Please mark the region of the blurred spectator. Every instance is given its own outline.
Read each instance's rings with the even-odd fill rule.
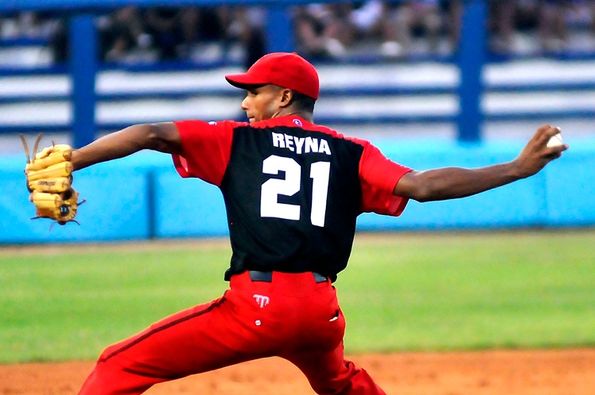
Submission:
[[[459,42],[463,9],[463,0],[441,0],[441,6],[442,10],[446,15],[445,22],[444,20],[446,33],[450,44],[450,49],[454,51],[458,46]]]
[[[311,4],[303,7],[296,7],[294,14],[294,22],[298,53],[299,52],[307,56],[320,57],[338,57],[343,56],[346,52],[346,48],[353,42],[353,34],[349,25],[344,22],[349,18],[350,6],[346,4]]]
[[[542,0],[539,7],[538,28],[539,43],[543,51],[547,52],[563,50],[566,46],[567,36],[566,13],[572,2],[571,0]]]
[[[589,0],[567,0],[562,10],[564,14],[564,19],[562,27],[565,44],[565,48],[569,48],[573,46],[572,38],[573,34],[570,33],[579,33],[573,35],[580,37],[575,37],[575,41],[583,41],[581,36],[589,37],[591,41],[595,41],[595,1]]]
[[[243,58],[244,68],[249,68],[252,64],[266,53],[266,39],[264,31],[265,15],[265,10],[260,7],[234,7],[227,10],[226,14],[226,18],[223,19],[225,28],[225,41],[228,46],[232,41],[239,42],[244,51]]]
[[[30,39],[45,38],[49,36],[54,28],[54,19],[43,13],[27,11],[29,12],[21,12],[10,17],[0,17],[0,37],[5,38],[23,38]]]
[[[357,47],[377,43],[382,54],[386,56],[399,56],[402,52],[402,46],[398,41],[398,23],[394,17],[389,2],[381,0],[367,0],[363,2],[331,4],[314,4],[299,8],[295,17],[297,41],[300,45],[299,49],[301,53],[313,56],[326,56],[335,58],[343,56]]]
[[[49,47],[52,54],[52,58],[55,63],[62,63],[68,61],[68,42],[67,21],[64,17],[56,20],[56,27],[52,34],[50,35],[49,40]]]
[[[571,49],[570,36],[570,30],[586,26],[591,28],[590,41],[594,39],[593,35],[595,18],[595,2],[591,0],[491,0],[490,5],[490,29],[492,33],[491,44],[492,50],[497,53],[545,53],[565,51]]]
[[[178,23],[180,9],[172,7],[160,7],[158,8],[151,8],[146,10],[143,18],[147,32],[150,36],[154,47],[157,51],[159,60],[171,60],[177,58],[177,48],[181,41],[179,36]]]
[[[320,14],[314,12],[310,9],[312,6],[296,7],[294,15],[294,26],[297,43],[297,48],[298,52],[308,57],[323,57],[327,56],[326,37],[325,31],[327,25],[323,19],[316,17]]]
[[[179,39],[177,51],[178,58],[192,58],[194,50],[197,44],[211,43],[215,43],[223,47],[227,46],[228,38],[228,26],[231,20],[230,13],[230,7],[192,7],[182,9],[178,15],[179,22],[179,27],[177,28]]]
[[[361,2],[326,5],[316,4],[298,8],[295,14],[296,35],[300,52],[306,55],[340,57],[360,46],[374,46],[382,56],[395,57],[411,53],[414,49],[414,38],[422,37],[421,43],[428,43],[422,52],[438,52],[440,40],[445,36],[453,48],[458,38],[462,0],[424,0],[397,2],[385,0],[366,0]]]
[[[138,49],[148,49],[151,43],[150,37],[144,30],[138,9],[131,6],[129,6],[116,11],[111,15],[100,18],[99,23],[101,58],[107,61],[119,61],[123,60]]]
[[[397,5],[394,12],[394,25],[396,29],[396,35],[399,42],[405,51],[410,51],[412,47],[412,38],[415,36],[424,36],[430,52],[436,52],[438,48],[439,40],[443,24],[440,5],[438,0],[409,0]]]
[[[499,53],[507,52],[512,49],[515,30],[515,18],[516,0],[489,0],[489,28],[492,34],[491,35],[490,46],[493,51]]]
[[[360,38],[377,40],[380,44],[380,50],[382,55],[389,56],[396,56],[401,55],[403,46],[399,39],[399,31],[397,22],[391,18],[389,5],[385,1],[379,0],[367,0],[359,7],[354,8],[351,12],[350,18],[350,22],[354,28],[356,35]]]

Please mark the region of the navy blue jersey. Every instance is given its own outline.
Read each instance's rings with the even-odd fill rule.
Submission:
[[[224,196],[233,255],[226,277],[248,270],[294,272],[317,272],[333,279],[346,267],[353,241],[357,216],[364,211],[373,211],[386,214],[399,215],[408,200],[393,195],[394,187],[402,175],[411,170],[386,159],[378,150],[366,141],[348,138],[330,129],[310,123],[294,115],[250,124],[227,121],[216,123],[193,121],[178,122],[184,153],[174,157],[176,167],[182,176],[198,177],[219,186]]]

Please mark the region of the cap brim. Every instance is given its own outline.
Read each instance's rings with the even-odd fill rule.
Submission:
[[[255,80],[254,77],[247,74],[232,74],[230,75],[226,75],[225,78],[232,86],[243,89],[250,87],[266,85],[268,83],[259,80]]]

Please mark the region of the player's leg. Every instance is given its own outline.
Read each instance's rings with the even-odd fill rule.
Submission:
[[[296,347],[279,355],[295,364],[305,375],[313,389],[319,394],[328,395],[385,395],[384,391],[376,384],[367,372],[350,361],[344,360],[344,353],[343,338],[345,330],[345,318],[339,307],[334,287],[329,287],[326,292],[317,294],[308,305],[313,307],[307,317],[302,320],[303,329],[298,337],[302,340],[294,342]],[[309,310],[305,305],[301,310]],[[309,333],[316,336],[308,336]]]
[[[386,393],[376,384],[368,373],[363,369],[357,366],[352,362],[344,359],[343,347],[342,343],[333,350],[327,351],[305,351],[301,353],[294,353],[286,358],[296,365],[305,375],[315,392],[322,395],[386,395]]]
[[[237,340],[247,335],[234,317],[232,304],[225,296],[212,302],[177,313],[157,323],[135,336],[107,348],[100,357],[94,369],[84,384],[79,394],[116,394],[125,395],[140,394],[155,384],[222,367],[254,358],[253,350],[244,350]]]

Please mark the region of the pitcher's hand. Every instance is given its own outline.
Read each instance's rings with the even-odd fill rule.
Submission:
[[[551,161],[560,157],[563,151],[569,149],[567,144],[549,147],[547,146],[549,139],[560,132],[560,128],[549,125],[542,125],[536,132],[521,152],[514,162],[519,176],[523,178],[530,176],[536,173],[546,166]]]

